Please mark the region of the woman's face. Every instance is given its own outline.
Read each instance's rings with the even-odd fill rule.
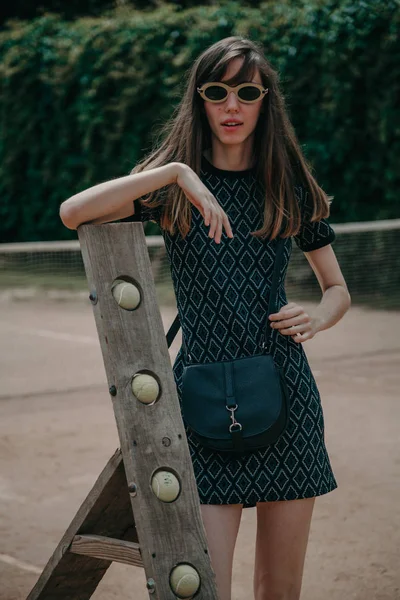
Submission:
[[[257,103],[249,104],[241,103],[234,92],[229,92],[227,99],[219,103],[213,103],[204,100],[204,107],[212,133],[224,144],[231,145],[241,144],[253,133],[256,127],[263,101],[261,98]],[[225,74],[221,81],[224,82],[232,78],[241,66],[242,58],[236,58],[231,61]],[[237,119],[243,124],[236,127],[230,128],[222,126],[222,122],[226,121],[230,117]],[[258,70],[250,82],[263,84]]]

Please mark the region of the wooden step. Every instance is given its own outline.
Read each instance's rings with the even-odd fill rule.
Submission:
[[[98,535],[75,535],[69,551],[76,554],[85,555],[95,558],[127,564],[144,568],[141,556],[139,544]]]

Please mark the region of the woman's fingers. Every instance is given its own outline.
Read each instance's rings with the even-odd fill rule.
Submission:
[[[216,243],[220,243],[222,234],[222,215],[218,215],[216,231],[214,237],[214,239]]]
[[[233,238],[233,234],[231,226],[229,220],[228,216],[216,200],[210,193],[211,197],[210,200],[212,204],[212,213],[215,218],[211,225],[209,233],[209,237],[214,237],[216,243],[220,243],[222,235],[222,231],[224,228],[228,237]]]
[[[214,204],[212,213],[211,224],[209,232],[209,237],[214,238],[215,243],[220,243],[222,232],[222,210]]]
[[[186,165],[182,165],[176,181],[183,191],[188,199],[200,212],[204,220],[205,225],[210,227],[208,236],[214,239],[216,243],[220,243],[222,234],[222,229],[225,228],[226,232],[229,237],[233,237],[232,231],[227,214],[223,210],[216,199],[193,170]]]
[[[205,225],[210,227],[208,235],[210,238],[214,238],[216,243],[220,243],[222,235],[223,228],[225,229],[228,236],[232,238],[233,234],[227,214],[222,210],[215,199],[212,203],[207,200],[200,204],[199,209],[203,217]]]
[[[227,215],[224,212],[223,221],[226,232],[228,236],[229,237],[233,238],[233,234],[229,220]]]

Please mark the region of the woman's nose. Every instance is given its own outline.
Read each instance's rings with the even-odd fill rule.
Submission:
[[[229,107],[234,106],[239,106],[239,101],[235,93],[233,91],[228,93],[227,104]]]

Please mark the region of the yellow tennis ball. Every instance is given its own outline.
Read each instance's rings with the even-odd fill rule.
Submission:
[[[165,502],[171,502],[175,500],[179,494],[180,488],[179,481],[175,475],[169,471],[162,470],[157,472],[152,479],[152,489],[157,498]]]
[[[170,584],[173,591],[180,598],[190,599],[196,593],[199,588],[200,582],[200,577],[195,568],[188,564],[180,564],[172,570],[170,577]]]
[[[140,299],[140,293],[137,287],[131,283],[125,281],[119,280],[115,280],[112,286],[112,293],[114,298],[120,307],[129,310],[134,310],[139,305]]]
[[[159,392],[159,385],[156,379],[150,375],[145,373],[134,375],[132,382],[132,391],[133,393],[139,401],[145,404],[150,404],[155,401],[158,396]]]

